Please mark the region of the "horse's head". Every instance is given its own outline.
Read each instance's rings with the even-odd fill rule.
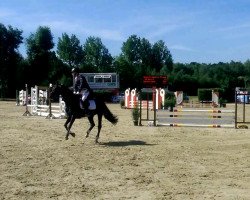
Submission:
[[[63,85],[59,84],[55,84],[57,85],[52,86],[50,92],[50,98],[56,101],[57,101],[59,96],[60,96],[60,94],[64,101],[66,101],[68,99],[69,100],[75,97],[72,96],[74,96],[72,91],[67,87]]]
[[[62,85],[58,84],[57,84],[53,86],[52,85],[50,92],[50,98],[54,100],[58,99],[59,95],[61,95],[62,91]]]

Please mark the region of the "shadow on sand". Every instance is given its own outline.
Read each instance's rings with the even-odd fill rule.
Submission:
[[[145,145],[155,145],[153,144],[147,144],[146,142],[139,140],[131,140],[127,141],[120,141],[104,142],[99,144],[101,145],[108,146],[119,147],[130,146]]]

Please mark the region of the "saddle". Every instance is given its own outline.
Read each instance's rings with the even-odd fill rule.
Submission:
[[[86,106],[83,105],[87,103],[88,103],[88,105],[87,109],[90,110],[95,110],[96,109],[96,105],[95,100],[92,99],[86,100],[88,102],[83,102],[80,98],[80,108],[84,110]]]

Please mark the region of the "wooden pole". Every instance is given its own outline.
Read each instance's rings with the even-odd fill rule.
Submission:
[[[26,92],[26,101],[25,99],[26,105],[26,110],[24,114],[22,115],[25,116],[31,116],[31,114],[28,109],[28,86],[26,83],[25,86],[26,90],[25,88]]]

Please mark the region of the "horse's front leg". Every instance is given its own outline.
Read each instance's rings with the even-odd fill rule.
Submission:
[[[67,131],[65,139],[68,140],[69,135],[70,133],[73,137],[74,135],[74,134],[70,132],[70,130],[75,120],[75,116],[73,114],[70,118],[69,126],[67,127]]]
[[[73,116],[71,115],[72,116],[68,116],[68,117],[64,125],[64,126],[67,131],[67,134],[69,131],[69,135],[70,134],[74,137],[75,137],[75,133],[71,132],[70,133],[70,129],[68,125],[71,120]],[[71,124],[71,126],[72,126],[72,125]]]
[[[67,119],[64,125],[65,128],[68,132],[68,125],[70,121],[71,117],[70,115],[68,118],[67,116]]]
[[[90,136],[89,135],[92,129],[94,128],[95,124],[93,118],[93,116],[89,116],[88,118],[90,125],[90,127],[87,131],[86,138]]]
[[[95,142],[98,143],[100,143],[98,141],[100,134],[100,133],[102,126],[102,114],[98,115],[98,132],[97,133]]]

